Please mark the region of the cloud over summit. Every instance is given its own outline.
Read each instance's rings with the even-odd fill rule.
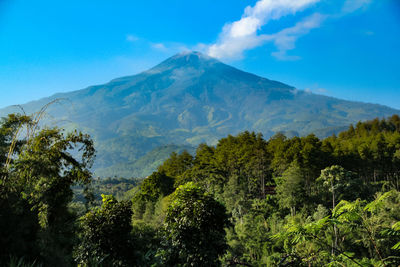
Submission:
[[[249,6],[245,9],[241,19],[225,25],[216,43],[209,46],[207,52],[210,56],[218,58],[240,58],[243,52],[261,45],[268,41],[274,41],[275,39],[284,35],[265,35],[259,34],[260,29],[271,20],[277,20],[284,16],[295,13],[302,10],[315,3],[319,2],[319,0],[299,0],[295,1],[291,0],[259,0],[253,7]],[[289,38],[293,39],[295,36],[293,35]]]
[[[314,0],[258,0],[255,5],[246,7],[240,19],[236,21],[225,24],[215,43],[203,46],[206,53],[213,57],[221,59],[241,59],[244,52],[269,43],[273,43],[277,51],[271,51],[271,55],[279,60],[295,60],[300,58],[296,56],[288,56],[287,51],[294,49],[297,40],[301,37],[307,34],[313,29],[320,27],[326,18],[337,18],[365,7],[370,4],[373,0],[348,0],[332,2],[339,10],[326,14],[314,11],[311,15],[307,15],[300,18],[293,26],[287,25],[277,32],[268,34],[262,33],[263,27],[267,25],[270,21],[278,20],[286,16],[294,15],[307,9],[310,9],[317,4],[327,3],[330,1]]]

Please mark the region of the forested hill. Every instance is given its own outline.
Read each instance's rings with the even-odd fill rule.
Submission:
[[[138,192],[133,197],[133,224],[144,224],[169,231],[166,238],[171,242],[171,251],[166,253],[167,259],[175,263],[189,263],[197,251],[201,251],[203,258],[215,260],[214,266],[400,266],[400,117],[395,115],[388,119],[360,122],[335,136],[321,140],[313,135],[289,138],[279,133],[266,141],[260,134],[244,132],[236,136],[230,135],[219,140],[216,147],[200,144],[194,157],[186,153],[174,154],[161,165],[157,171],[143,181]],[[207,221],[207,214],[212,213],[216,216],[220,216],[217,210],[202,208],[193,204],[195,200],[202,202],[201,198],[194,193],[180,197],[182,189],[191,192],[193,184],[207,192],[224,205],[230,217],[230,225],[226,229],[227,252],[217,260],[211,248],[202,250],[195,245],[209,242],[216,247],[215,230],[224,223],[222,218],[217,226],[212,226],[213,221]]]
[[[179,154],[173,153],[151,175],[140,181],[133,179],[110,179],[93,181],[89,168],[94,158],[93,144],[88,135],[77,132],[66,135],[56,128],[37,129],[35,121],[31,117],[10,115],[0,126],[0,260],[1,266],[350,266],[400,266],[400,117],[396,115],[384,120],[377,119],[352,125],[345,132],[321,140],[314,135],[289,138],[279,133],[268,139],[253,132],[246,132],[221,138],[214,147],[200,143],[194,156],[185,151]],[[21,129],[28,129],[27,134],[14,138]],[[82,197],[74,196],[72,189],[80,192]],[[100,189],[104,193],[116,195],[101,195]],[[79,149],[81,154],[71,153]]]
[[[203,142],[213,145],[221,138],[229,134],[236,134],[246,130],[260,132],[267,138],[278,132],[283,132],[291,136],[308,134],[313,132],[323,137],[343,129],[352,123],[377,117],[388,117],[400,111],[379,105],[347,101],[306,92],[280,82],[270,80],[237,69],[197,52],[188,52],[175,55],[151,69],[135,75],[115,79],[106,84],[93,86],[81,90],[56,95],[22,105],[27,113],[38,111],[44,105],[57,98],[63,100],[48,107],[48,123],[54,122],[58,125],[70,130],[77,128],[91,135],[94,139],[98,155],[94,168],[96,174],[103,175],[115,171],[114,175],[122,175],[118,171],[120,164],[136,166],[141,162],[148,162],[149,166],[155,163],[140,158],[163,145],[174,144],[178,146],[175,151],[182,151],[181,145],[195,146]],[[20,111],[16,106],[0,110],[0,116]],[[133,168],[132,175],[144,175]],[[141,169],[151,169],[147,166],[138,166]],[[156,158],[155,162],[160,161],[166,158]],[[157,153],[163,155],[169,153]]]

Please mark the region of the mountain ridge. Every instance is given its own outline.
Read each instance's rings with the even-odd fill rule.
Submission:
[[[146,71],[137,74],[113,79],[107,83],[88,87],[80,90],[58,94],[22,105],[28,114],[37,111],[44,105],[57,98],[69,99],[58,104],[51,105],[48,109],[48,114],[57,119],[56,124],[68,130],[76,128],[93,135],[99,155],[94,170],[109,169],[116,164],[134,163],[151,151],[163,145],[172,144],[187,146],[195,146],[202,142],[213,145],[221,138],[229,134],[235,134],[246,130],[260,132],[268,137],[278,132],[284,132],[296,135],[305,135],[313,132],[328,133],[358,121],[391,116],[399,111],[382,105],[342,100],[336,98],[310,93],[285,84],[242,71],[198,52],[185,52],[173,56]],[[0,110],[0,116],[4,116],[8,113],[19,111],[9,107]]]

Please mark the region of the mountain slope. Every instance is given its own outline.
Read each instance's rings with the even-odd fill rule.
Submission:
[[[89,133],[94,137],[98,151],[95,169],[109,169],[116,164],[134,163],[151,150],[166,144],[178,144],[195,146],[203,141],[214,145],[219,138],[246,130],[261,132],[267,137],[280,131],[302,135],[314,132],[325,132],[325,128],[336,129],[361,120],[389,116],[399,112],[386,106],[347,101],[309,93],[276,81],[272,81],[237,69],[197,52],[189,52],[175,55],[149,70],[136,75],[115,79],[106,84],[93,86],[73,92],[60,94],[22,105],[28,113],[36,111],[45,104],[56,98],[66,99],[49,107],[48,112],[55,119],[56,124],[68,129],[78,128]],[[12,107],[0,110],[0,116],[17,111]]]

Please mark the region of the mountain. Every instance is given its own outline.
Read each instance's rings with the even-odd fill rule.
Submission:
[[[94,168],[98,175],[110,175],[110,169],[114,175],[127,174],[123,169],[129,165],[136,166],[131,170],[140,168],[140,162],[145,162],[144,169],[151,165],[151,157],[145,153],[165,147],[166,151],[171,151],[171,146],[164,146],[168,144],[176,144],[175,152],[186,146],[192,147],[202,142],[213,144],[220,138],[246,130],[261,132],[267,137],[281,131],[290,135],[303,135],[314,132],[322,136],[333,133],[352,123],[377,117],[387,117],[400,111],[381,105],[347,101],[306,92],[280,82],[274,81],[239,70],[198,52],[179,53],[150,69],[139,74],[115,79],[106,84],[93,86],[81,90],[58,94],[22,105],[25,111],[29,113],[37,111],[44,105],[55,99],[61,100],[49,106],[47,123],[54,123],[68,130],[78,128],[92,135],[95,141],[98,154]],[[4,116],[8,113],[19,111],[14,106],[0,110],[0,116]],[[155,157],[153,163],[163,159]],[[146,156],[145,160],[139,161],[142,156]]]

